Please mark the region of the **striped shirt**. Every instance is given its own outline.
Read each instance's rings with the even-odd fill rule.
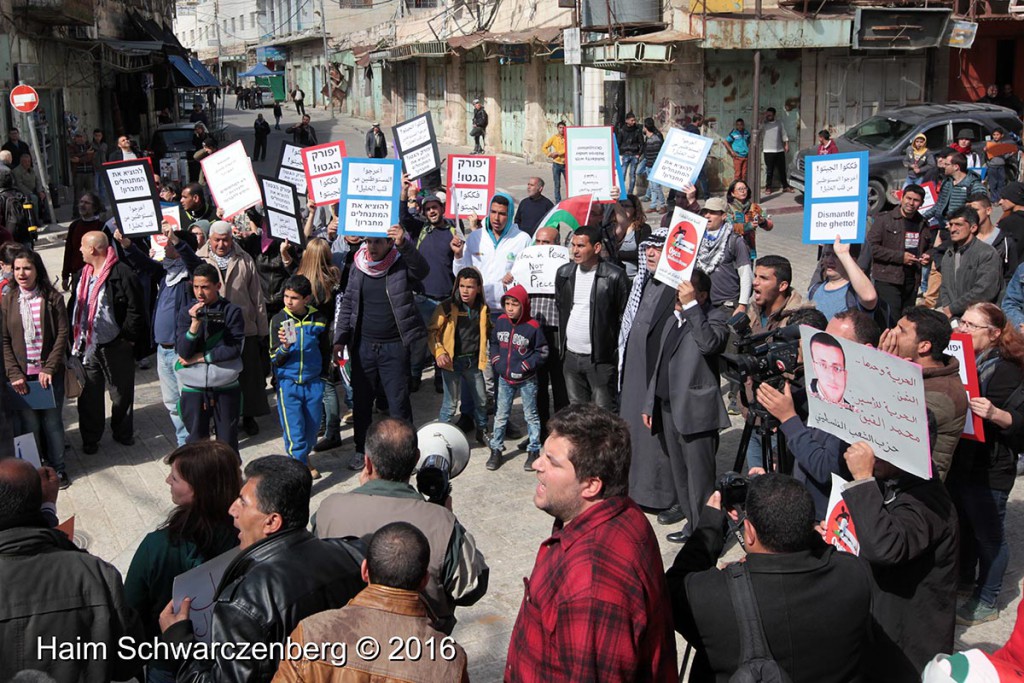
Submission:
[[[29,305],[31,312],[33,326],[36,333],[32,340],[26,340],[27,371],[26,375],[38,375],[42,368],[41,357],[43,345],[43,329],[41,316],[43,296],[37,296],[30,301]]]

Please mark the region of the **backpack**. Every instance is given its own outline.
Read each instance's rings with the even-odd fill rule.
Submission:
[[[729,683],[792,683],[791,678],[773,658],[765,634],[749,574],[744,563],[734,563],[726,568],[730,596],[735,612],[740,638],[740,663],[729,679]]]
[[[23,194],[13,189],[8,189],[0,192],[0,221],[3,225],[12,235],[15,241],[23,243],[31,241],[33,237],[30,230],[31,220],[28,212],[25,207],[27,200]]]

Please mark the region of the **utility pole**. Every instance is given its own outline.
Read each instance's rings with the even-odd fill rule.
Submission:
[[[763,132],[762,123],[760,117],[760,91],[761,49],[754,50],[753,64],[752,115],[754,120],[748,155],[748,170],[747,181],[752,202],[760,202],[760,184]],[[762,13],[762,0],[756,0],[755,7],[755,21],[760,21]]]
[[[573,65],[573,99],[574,125],[579,126],[583,126],[583,100],[582,93],[583,81],[581,59]],[[582,57],[582,34],[580,16],[581,18],[580,4],[581,0],[576,0],[573,5],[573,27],[578,30],[579,44],[578,46]]]
[[[324,6],[324,0],[320,0],[321,29],[323,42],[324,62],[325,86],[329,103],[330,111],[332,118],[334,117],[334,106],[330,68],[329,52],[326,31],[326,18]]]

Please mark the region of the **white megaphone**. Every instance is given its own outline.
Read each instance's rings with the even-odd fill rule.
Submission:
[[[420,456],[417,466],[417,489],[431,501],[443,505],[450,492],[450,480],[460,474],[468,464],[470,453],[469,443],[461,429],[449,423],[434,421],[423,426],[416,432]]]

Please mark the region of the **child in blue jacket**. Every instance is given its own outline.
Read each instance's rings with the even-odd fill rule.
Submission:
[[[287,455],[307,465],[314,479],[320,478],[319,472],[309,464],[308,457],[315,443],[323,408],[322,402],[324,387],[321,377],[324,359],[329,357],[328,348],[327,317],[310,304],[313,286],[305,276],[294,275],[285,282],[283,290],[284,308],[272,318],[270,326],[271,349],[270,355],[278,387],[278,410]],[[293,336],[288,335],[291,328]]]
[[[491,454],[486,464],[487,470],[497,470],[502,464],[505,430],[516,393],[520,394],[528,430],[528,457],[524,465],[524,470],[531,471],[533,462],[539,457],[541,428],[537,408],[537,371],[548,355],[548,346],[538,322],[530,317],[529,297],[524,287],[518,284],[503,295],[500,301],[505,312],[497,320],[491,337],[497,349],[497,354],[490,359],[498,380],[497,404],[490,444]]]

